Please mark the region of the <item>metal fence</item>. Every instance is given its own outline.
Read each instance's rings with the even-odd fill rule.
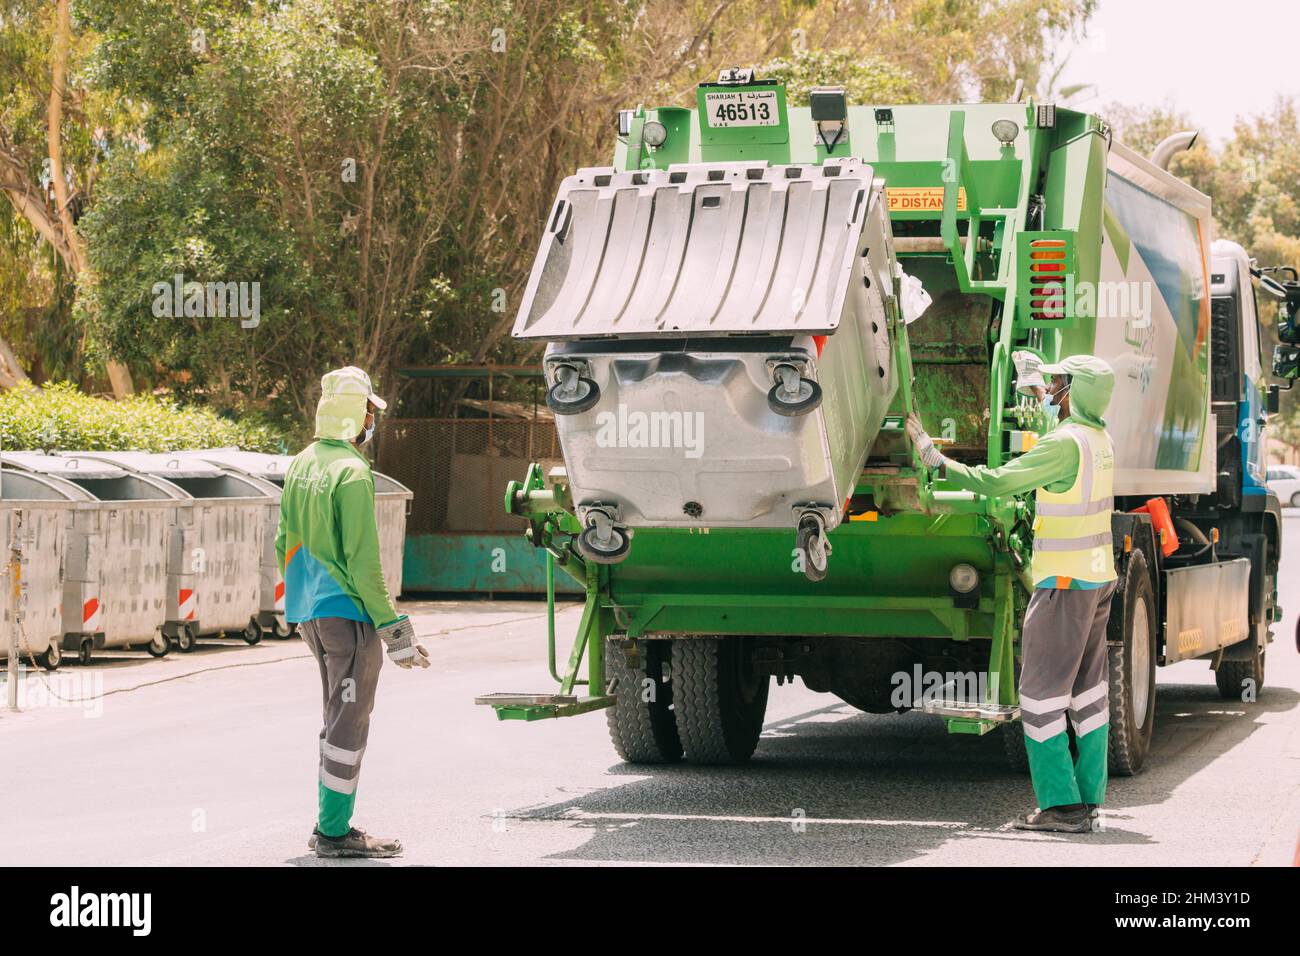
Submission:
[[[544,472],[563,462],[553,420],[412,418],[381,420],[378,425],[378,470],[409,486],[415,494],[407,526],[407,534],[508,532],[522,530],[522,520],[505,515],[503,503],[506,484],[512,480],[522,480],[531,462],[541,462]]]

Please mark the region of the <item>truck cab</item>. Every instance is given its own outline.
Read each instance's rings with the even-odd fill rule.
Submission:
[[[1254,512],[1269,510],[1264,438],[1266,388],[1261,353],[1261,332],[1258,300],[1251,277],[1249,257],[1240,245],[1223,239],[1214,241],[1211,251],[1211,402],[1216,421],[1218,460],[1218,494],[1219,504]]]

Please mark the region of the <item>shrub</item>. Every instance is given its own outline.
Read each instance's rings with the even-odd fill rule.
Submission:
[[[194,448],[234,446],[246,450],[282,453],[287,450],[285,436],[275,428],[258,420],[234,421],[203,407],[179,405],[167,399],[141,394],[119,402],[86,395],[70,384],[64,383],[38,388],[27,383],[0,394],[0,450],[66,450],[99,451],[132,450],[161,452]]]

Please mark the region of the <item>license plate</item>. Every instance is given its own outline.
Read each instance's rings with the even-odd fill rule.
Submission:
[[[710,127],[717,128],[766,126],[780,125],[776,90],[757,91],[705,92],[706,118]]]

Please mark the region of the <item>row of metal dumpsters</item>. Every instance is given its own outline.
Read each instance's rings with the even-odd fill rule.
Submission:
[[[4,571],[0,593],[4,629],[0,658],[7,657],[16,635],[20,658],[54,668],[68,651],[86,662],[96,649],[143,647],[160,657],[174,646],[188,652],[200,638],[237,635],[254,644],[265,635],[288,637],[292,631],[285,618],[284,586],[274,547],[284,475],[291,457],[229,449],[167,453],[121,452],[0,452],[0,562]],[[384,575],[391,595],[400,593],[405,523],[413,492],[387,476],[375,473],[377,519]]]

